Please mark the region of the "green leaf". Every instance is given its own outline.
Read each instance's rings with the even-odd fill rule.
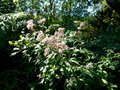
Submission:
[[[10,55],[13,56],[14,56],[18,53],[20,52],[14,52]]]
[[[84,73],[93,78],[94,74],[93,76],[92,74],[89,70],[85,70],[85,72]]]
[[[75,62],[75,58],[71,58],[69,61],[70,64],[74,66],[80,66],[80,65],[76,60]]]
[[[109,68],[113,70],[117,69],[114,67],[116,66],[110,66]]]
[[[15,44],[11,41],[9,41],[7,42],[11,45]]]
[[[106,85],[109,83],[104,79],[102,77],[102,82]]]

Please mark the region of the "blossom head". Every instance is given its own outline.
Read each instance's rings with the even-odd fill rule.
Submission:
[[[27,24],[35,22],[31,19],[27,21]]]
[[[35,25],[34,23],[30,23],[28,24],[27,25],[27,29],[33,31],[34,31]]]
[[[64,28],[58,28],[59,33],[60,32],[62,32],[66,29]]]
[[[87,24],[84,22],[82,22],[80,25],[81,29],[82,28]]]
[[[51,39],[48,37],[45,38],[41,41],[46,44],[47,44],[51,43]]]
[[[68,50],[68,46],[63,43],[57,43],[57,47],[59,50],[59,52],[62,52]]]
[[[85,67],[88,69],[93,68],[93,63],[88,63]]]
[[[41,30],[37,36],[36,40],[43,40],[44,38],[45,37],[43,32]]]
[[[55,37],[63,38],[64,36],[64,32],[57,32],[57,30],[54,34]]]
[[[79,35],[81,32],[78,28],[78,30],[76,34]]]
[[[70,83],[76,80],[76,78],[75,77],[71,77],[68,79],[65,80],[67,81],[65,82]]]
[[[44,52],[44,56],[48,56],[50,52],[50,48],[45,48]]]
[[[35,21],[32,20],[28,20],[27,23],[27,29],[33,31],[34,31],[35,25],[33,22]]]
[[[39,20],[38,23],[41,24],[45,23],[46,19],[47,18],[43,18]]]

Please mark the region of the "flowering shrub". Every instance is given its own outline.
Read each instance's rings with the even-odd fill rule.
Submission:
[[[107,1],[118,1],[116,0],[63,0],[62,2],[58,2],[61,0],[1,0],[0,6],[0,10],[1,14],[9,11],[15,12],[24,11],[28,13],[23,13],[25,12],[6,14],[0,15],[0,90],[60,90],[102,90],[100,89],[107,90],[119,90],[120,88],[120,35],[120,15],[114,10],[114,7],[110,8]],[[10,10],[11,3],[7,4],[7,2],[11,2],[13,1],[16,6],[16,10]],[[75,19],[79,19],[81,21],[72,21]],[[5,11],[7,7],[9,8],[10,9],[6,11]],[[116,6],[114,3],[110,5]],[[47,17],[42,19],[42,16]]]
[[[116,83],[112,82],[109,77],[110,73],[106,71],[109,67],[110,71],[111,69],[116,70],[114,69],[118,68],[108,62],[110,59],[113,63],[113,58],[110,58],[112,54],[106,55],[108,56],[107,58],[103,57],[100,58],[100,60],[97,60],[97,55],[81,46],[85,44],[85,43],[80,40],[79,34],[77,34],[77,31],[72,32],[71,30],[68,34],[65,28],[63,28],[59,27],[53,34],[46,33],[46,30],[48,30],[48,28],[44,28],[45,19],[40,19],[42,20],[38,21],[42,27],[42,29],[40,26],[40,30],[34,30],[34,32],[31,32],[27,34],[20,35],[20,40],[12,42],[13,41],[9,41],[10,44],[15,46],[14,51],[11,55],[12,56],[16,55],[18,53],[22,53],[23,59],[34,63],[35,67],[36,67],[38,72],[36,75],[38,79],[38,85],[43,85],[44,87],[42,88],[46,89],[50,89],[54,90],[58,89],[65,90],[63,89],[74,90],[79,90],[81,89],[86,90],[93,89],[93,87],[98,90],[105,89],[113,89],[118,87]],[[85,24],[86,23],[83,23],[79,25],[81,26],[79,27],[84,28]],[[27,22],[31,24],[33,24],[33,20],[31,20]],[[27,28],[30,29],[32,28]]]

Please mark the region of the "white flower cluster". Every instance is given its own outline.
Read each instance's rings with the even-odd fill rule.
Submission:
[[[27,23],[27,28],[32,31],[34,31],[35,25],[33,20],[28,20]]]
[[[63,43],[62,39],[64,36],[64,32],[65,28],[58,28],[58,31],[55,32],[54,35],[53,35],[49,37],[45,37],[44,33],[42,32],[40,32],[37,36],[36,40],[39,40],[45,44],[52,49],[59,52],[60,53],[61,53],[66,50],[68,50],[68,46],[64,43]],[[44,54],[45,56],[48,55],[49,51],[49,49],[45,49]]]

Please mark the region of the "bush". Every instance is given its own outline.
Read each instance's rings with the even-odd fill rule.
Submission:
[[[117,89],[119,86],[119,80],[116,82],[113,81],[118,77],[114,77],[115,74],[119,74],[119,69],[118,71],[119,64],[119,60],[114,60],[115,58],[119,58],[119,55],[114,55],[113,51],[111,50],[106,50],[106,54],[103,56],[99,56],[93,52],[81,46],[86,43],[83,43],[80,38],[76,31],[67,31],[64,33],[65,28],[57,28],[59,29],[53,32],[55,33],[51,35],[46,31],[50,31],[44,25],[44,21],[38,24],[40,25],[39,29],[35,29],[33,20],[29,20],[28,22],[28,26],[31,25],[29,29],[29,26],[28,28],[31,32],[27,34],[20,35],[20,40],[16,41],[13,42],[9,41],[10,44],[15,46],[14,51],[11,55],[13,57],[17,54],[21,53],[22,55],[22,59],[21,59],[25,64],[29,62],[29,63],[34,64],[34,69],[29,69],[33,67],[29,67],[28,74],[29,78],[31,75],[30,70],[36,74],[32,75],[38,79],[36,86],[40,86],[44,89],[50,89],[54,90],[59,89],[80,90],[78,89],[90,90],[94,88],[95,90],[108,89]],[[115,71],[117,72],[113,75],[111,73]],[[30,88],[36,88],[38,87],[34,86]],[[30,83],[28,84],[32,83],[34,82],[28,82]]]
[[[20,35],[22,31],[26,32],[26,20],[30,18],[30,15],[26,14],[27,13],[19,12],[21,13],[17,13],[5,14],[0,16],[0,72],[1,70],[3,71],[9,68],[11,60],[10,59],[10,54],[13,48],[13,46],[10,46],[8,42],[8,41],[13,40],[17,40],[19,39],[19,35]]]

